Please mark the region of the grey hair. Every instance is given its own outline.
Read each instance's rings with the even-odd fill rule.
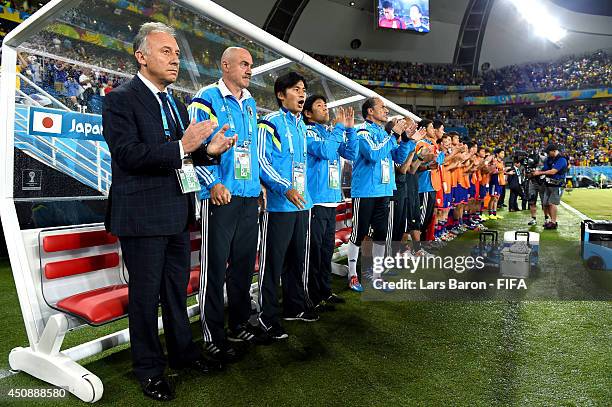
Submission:
[[[142,24],[134,40],[133,45],[133,51],[135,52],[139,50],[147,55],[149,51],[148,47],[147,37],[150,33],[159,32],[163,32],[175,37],[176,35],[174,28],[168,26],[160,22],[149,22]]]

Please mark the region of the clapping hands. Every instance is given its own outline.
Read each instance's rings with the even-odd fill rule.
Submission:
[[[355,122],[354,117],[354,109],[351,107],[346,108],[338,107],[336,114],[335,123],[341,123],[345,128],[350,128],[354,127]]]

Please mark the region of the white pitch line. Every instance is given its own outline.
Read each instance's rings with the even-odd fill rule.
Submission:
[[[588,219],[589,217],[585,215],[581,212],[571,206],[563,201],[561,201],[561,206],[578,216],[581,220]]]

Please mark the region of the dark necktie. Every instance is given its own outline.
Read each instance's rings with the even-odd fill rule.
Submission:
[[[170,137],[175,140],[177,140],[179,135],[177,131],[177,127],[170,109],[169,103],[166,92],[159,92],[158,95],[161,101],[162,108],[166,117],[170,133]]]

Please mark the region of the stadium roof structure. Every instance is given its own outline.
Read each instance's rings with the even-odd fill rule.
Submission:
[[[33,220],[35,209],[61,202],[76,203],[72,208],[90,209],[83,202],[96,200],[103,203],[108,190],[103,184],[102,173],[110,174],[109,163],[104,169],[101,157],[104,152],[100,116],[77,113],[56,98],[27,96],[15,82],[19,80],[40,92],[45,90],[16,71],[20,52],[46,60],[62,61],[93,74],[104,73],[129,79],[135,72],[132,47],[121,35],[125,29],[135,32],[143,22],[160,21],[177,28],[177,40],[182,51],[181,73],[174,87],[176,91],[192,93],[217,81],[220,73],[216,64],[226,46],[240,46],[250,50],[256,62],[250,89],[262,111],[277,110],[272,84],[276,77],[290,70],[299,71],[309,82],[308,92],[326,95],[330,108],[351,105],[360,113],[360,101],[377,94],[330,69],[307,55],[209,0],[150,1],[150,8],[119,0],[87,1],[75,0],[52,0],[6,36],[2,45],[2,75],[0,79],[0,155],[0,213],[8,247],[12,270],[30,347],[13,349],[9,357],[12,368],[26,372],[55,385],[64,386],[82,400],[93,402],[103,395],[102,381],[76,362],[129,341],[129,331],[123,330],[60,352],[65,332],[84,324],[73,315],[61,314],[45,296],[44,285],[47,279],[43,269],[41,235],[49,231],[97,227],[100,233],[105,233],[101,223],[92,224],[77,217],[75,222],[62,220],[62,229],[45,227]],[[41,108],[39,100],[50,100],[61,109],[49,114],[58,117],[92,116],[99,121],[97,140],[70,140],[70,145],[62,137],[64,129],[43,138],[33,134],[32,113]],[[98,177],[89,194],[70,172],[87,161],[94,164],[93,174]],[[385,99],[388,107],[397,114],[419,120],[414,114]],[[51,177],[51,169],[64,177],[56,185],[44,180],[43,176]],[[56,159],[62,148],[72,153],[71,162]],[[41,145],[48,150],[49,162],[35,152]],[[93,146],[94,159],[88,158],[81,148]],[[30,101],[29,105],[16,102],[16,98]],[[29,142],[30,152],[20,148]],[[67,188],[65,183],[73,183],[77,187]],[[65,290],[60,283],[57,290]]]

